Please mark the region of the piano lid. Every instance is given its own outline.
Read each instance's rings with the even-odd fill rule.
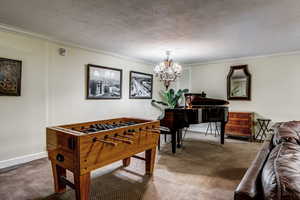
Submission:
[[[203,97],[203,94],[197,93],[186,93],[184,94],[185,98],[186,106],[189,108],[200,106],[209,105],[228,105],[229,103],[228,101],[224,100],[209,98]]]

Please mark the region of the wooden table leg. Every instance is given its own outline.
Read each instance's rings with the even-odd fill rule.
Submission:
[[[145,151],[146,167],[146,174],[151,176],[153,173],[155,160],[156,152],[156,148],[153,148]]]
[[[90,173],[85,173],[87,174],[80,175],[74,174],[74,182],[75,186],[76,200],[89,200],[90,190]]]
[[[130,157],[123,159],[123,166],[126,167],[130,165],[131,157]]]
[[[66,177],[66,169],[58,165],[55,164],[57,163],[51,162],[52,166],[53,177],[54,179],[55,192],[57,193],[61,193],[66,191],[66,185],[61,181],[60,177],[62,176]]]

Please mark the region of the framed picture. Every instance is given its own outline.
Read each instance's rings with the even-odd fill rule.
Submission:
[[[129,98],[132,99],[152,99],[153,80],[153,75],[134,71],[130,71],[130,77],[129,94]]]
[[[87,71],[87,99],[121,99],[122,95],[122,70],[118,69],[88,64]]]
[[[22,65],[22,61],[8,59],[4,58],[0,58],[0,96],[20,96],[21,94],[21,77]]]

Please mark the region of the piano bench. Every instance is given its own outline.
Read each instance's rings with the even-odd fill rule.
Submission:
[[[171,132],[169,128],[162,126],[160,126],[160,134],[164,134],[165,138],[165,143],[166,141],[166,136],[167,134],[171,134]],[[160,150],[160,145],[161,141],[160,143],[160,138],[159,136],[158,146],[158,150]]]

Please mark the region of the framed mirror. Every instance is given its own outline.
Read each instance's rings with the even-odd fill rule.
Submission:
[[[251,74],[249,73],[247,65],[241,65],[237,66],[231,66],[230,70],[227,77],[227,99],[230,100],[251,100]]]

